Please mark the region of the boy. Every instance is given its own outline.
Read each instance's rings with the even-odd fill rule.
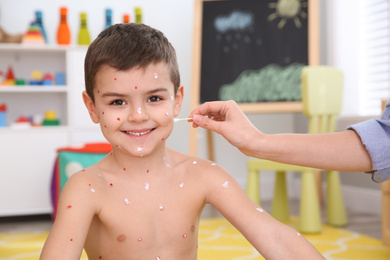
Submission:
[[[174,49],[162,33],[146,25],[132,23],[115,25],[104,30],[90,46],[85,59],[85,72],[86,90],[83,94],[84,102],[94,123],[99,123],[106,139],[111,143],[113,151],[95,165],[73,175],[64,187],[59,201],[57,217],[42,252],[41,259],[79,259],[84,246],[89,259],[151,259],[170,260],[197,259],[197,237],[200,215],[206,203],[210,203],[222,213],[252,244],[266,259],[324,259],[298,232],[275,220],[247,197],[236,181],[223,169],[209,161],[181,154],[166,147],[165,142],[173,129],[174,119],[179,113],[183,98],[183,93]]]

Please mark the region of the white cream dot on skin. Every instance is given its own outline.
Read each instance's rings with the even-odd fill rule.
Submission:
[[[130,205],[131,203],[126,197],[124,200],[126,205]]]
[[[150,186],[149,183],[145,183],[145,189],[148,190]]]
[[[260,212],[264,212],[265,211],[261,208],[256,208],[256,210]]]
[[[158,74],[156,73],[154,73],[154,78],[157,79],[158,79]]]
[[[227,189],[228,187],[229,182],[227,181],[224,183],[223,183],[222,187],[223,189]]]
[[[165,112],[165,115],[168,116],[170,114],[167,112]]]
[[[137,109],[137,113],[140,114],[141,114],[141,107],[138,107]]]
[[[197,164],[197,161],[193,161],[193,165]]]
[[[175,100],[174,99],[173,95],[172,97],[171,95],[171,101]]]
[[[164,209],[165,208],[161,205],[160,204],[159,208],[162,212]]]
[[[143,150],[143,147],[141,146],[137,148],[138,153],[139,152]]]
[[[92,188],[91,191],[92,192],[94,193],[95,191],[96,190]]]
[[[182,187],[183,189],[184,184],[182,181],[179,185],[181,189]]]

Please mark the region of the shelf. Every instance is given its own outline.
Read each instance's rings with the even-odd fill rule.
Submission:
[[[65,86],[54,86],[56,85],[48,86],[34,86],[30,85],[20,86],[5,86],[0,85],[0,93],[24,93],[31,92],[38,93],[36,92],[43,93],[59,93],[63,92],[63,93],[67,92],[67,87]]]
[[[15,134],[20,133],[35,133],[48,131],[51,132],[58,132],[56,131],[63,132],[68,131],[68,127],[64,125],[60,125],[58,126],[36,126],[28,128],[23,129],[13,128],[8,126],[6,127],[0,127],[0,133],[4,134],[7,133],[11,133]]]
[[[41,45],[25,44],[5,43],[1,43],[0,46],[0,51],[4,50],[9,51],[34,51],[34,52],[38,51],[42,51],[46,52],[48,51],[59,52],[63,52],[67,50],[75,50],[79,49],[81,50],[85,50],[89,47],[87,46],[82,46],[72,45],[68,46],[54,45]]]

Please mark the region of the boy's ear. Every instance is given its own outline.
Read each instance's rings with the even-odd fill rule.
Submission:
[[[99,118],[96,112],[94,103],[93,102],[89,95],[88,95],[86,91],[83,91],[82,96],[83,96],[83,100],[86,107],[93,122],[97,124],[98,122],[99,124]]]
[[[174,112],[173,115],[175,117],[179,115],[184,96],[184,87],[181,85],[180,85],[177,91],[174,102],[175,102],[174,108]]]

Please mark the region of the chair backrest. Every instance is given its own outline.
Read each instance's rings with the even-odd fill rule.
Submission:
[[[334,132],[336,124],[336,117],[341,111],[342,105],[343,83],[343,74],[340,70],[327,66],[307,66],[303,68],[301,76],[302,90],[302,98],[304,114],[309,118],[309,133],[321,133]]]

